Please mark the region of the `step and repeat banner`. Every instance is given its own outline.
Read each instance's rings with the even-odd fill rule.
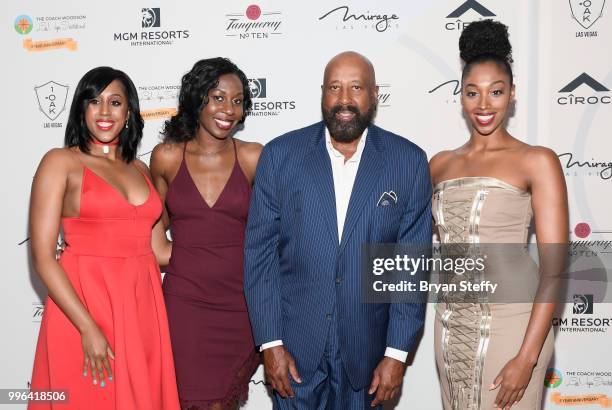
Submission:
[[[5,271],[0,288],[0,389],[22,389],[28,386],[45,293],[28,257],[27,216],[31,181],[41,156],[48,150],[62,145],[69,107],[77,82],[88,69],[105,64],[125,71],[136,83],[146,124],[139,156],[147,163],[164,120],[175,112],[181,76],[199,59],[223,55],[231,59],[249,76],[254,108],[238,138],[265,143],[283,133],[319,120],[323,69],[330,58],[343,50],[355,50],[367,56],[374,64],[380,91],[377,124],[414,141],[431,156],[440,150],[454,148],[464,143],[470,134],[460,106],[459,85],[461,69],[457,42],[463,28],[474,21],[489,18],[508,24],[515,58],[516,103],[509,124],[510,133],[527,143],[550,147],[558,153],[569,190],[572,241],[612,253],[612,143],[610,131],[612,127],[612,4],[603,0],[429,0],[343,1],[313,0],[306,2],[235,0],[222,2],[142,0],[98,2],[11,0],[3,2],[0,12],[3,63],[1,67],[4,148],[1,214],[6,216],[1,245]],[[559,308],[552,322],[556,333],[555,354],[545,382],[544,408],[612,408],[612,357],[608,354],[612,333],[612,305],[593,302],[593,294],[576,294],[573,302]],[[433,353],[433,306],[429,306],[424,336],[407,371],[401,398],[389,409],[442,409]],[[252,379],[247,409],[272,408],[261,367]]]

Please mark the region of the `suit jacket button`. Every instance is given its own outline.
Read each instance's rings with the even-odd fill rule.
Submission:
[[[332,319],[332,315],[331,314],[327,314],[326,317],[327,320],[331,320]]]
[[[340,284],[342,281],[342,277],[336,277],[336,281],[335,279],[336,284]]]

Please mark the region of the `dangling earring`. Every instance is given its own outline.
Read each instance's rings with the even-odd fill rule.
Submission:
[[[125,128],[126,129],[130,128],[129,127],[129,124],[127,120],[126,119]]]

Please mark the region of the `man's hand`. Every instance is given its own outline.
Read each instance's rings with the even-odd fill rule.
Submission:
[[[376,396],[371,405],[373,408],[385,401],[395,398],[398,394],[402,384],[405,370],[405,364],[395,359],[385,356],[374,370],[371,385],[367,394],[372,394],[376,391]]]
[[[295,382],[301,383],[301,379],[299,375],[293,358],[283,345],[268,348],[263,350],[264,368],[267,381],[271,384],[272,388],[283,398],[289,397],[294,398],[295,396],[290,383],[288,375],[290,374]]]

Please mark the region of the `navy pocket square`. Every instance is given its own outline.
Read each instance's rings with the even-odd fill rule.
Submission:
[[[383,192],[378,201],[376,206],[386,206],[395,205],[397,202],[397,196],[395,192],[394,191],[391,191],[387,192]]]

